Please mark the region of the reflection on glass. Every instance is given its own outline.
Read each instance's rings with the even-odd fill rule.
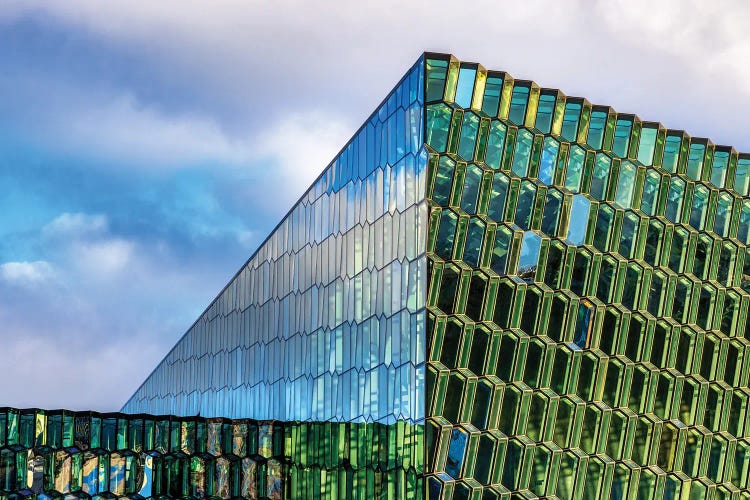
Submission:
[[[541,237],[537,234],[531,231],[526,231],[523,236],[520,254],[518,264],[518,275],[523,279],[529,281],[533,281],[538,263],[541,244]]]
[[[575,245],[580,245],[584,244],[585,239],[588,226],[588,222],[591,202],[583,195],[577,195],[573,197],[570,215],[567,238],[569,242]]]

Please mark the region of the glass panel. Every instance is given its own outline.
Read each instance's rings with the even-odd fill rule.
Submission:
[[[577,138],[578,126],[582,108],[582,103],[579,101],[574,101],[570,100],[565,104],[561,134],[566,141],[575,142]]]
[[[496,170],[500,169],[503,156],[506,134],[506,126],[502,123],[498,121],[493,121],[491,125],[485,158],[487,165]]]
[[[458,151],[458,155],[470,162],[474,157],[477,135],[480,121],[478,116],[468,110],[464,115],[463,121],[461,129],[461,133]]]
[[[522,229],[530,229],[533,212],[536,196],[536,187],[531,181],[522,181],[520,187],[517,207],[515,219],[515,223]]]
[[[492,191],[489,203],[488,212],[489,217],[498,222],[503,221],[503,216],[504,214],[509,183],[509,178],[501,172],[494,173],[494,176],[492,186]]]
[[[748,196],[750,193],[750,158],[746,155],[741,155],[737,163],[735,175],[734,188],[741,196]]]
[[[475,164],[468,164],[466,168],[461,200],[461,208],[470,214],[476,213],[477,201],[480,185],[481,185],[483,170]]]
[[[448,67],[448,61],[439,59],[426,59],[426,71],[427,75],[425,100],[429,102],[443,99],[445,83]]]
[[[704,226],[708,205],[709,190],[704,185],[697,185],[694,191],[693,196],[689,224],[698,230],[702,230]]]
[[[653,164],[653,158],[655,150],[657,134],[658,134],[658,125],[644,125],[641,130],[638,152],[638,161],[642,164],[648,166]]]
[[[682,139],[682,135],[672,135],[668,134],[665,141],[665,147],[662,165],[664,169],[673,174],[677,172],[680,150]]]
[[[628,161],[622,161],[620,169],[615,202],[621,207],[626,209],[631,208],[637,170],[634,164]]]
[[[533,281],[533,277],[535,273],[538,262],[541,245],[541,237],[534,232],[528,231],[524,233],[520,252],[518,268],[518,275],[523,279]]]
[[[584,244],[586,234],[591,203],[584,195],[577,195],[573,197],[567,238],[573,245],[580,245]]]
[[[542,152],[538,177],[540,181],[547,185],[552,185],[554,181],[559,149],[559,142],[549,136],[544,141],[543,151]]]
[[[616,120],[616,124],[612,152],[622,158],[626,158],[628,154],[628,150],[630,142],[630,137],[633,124],[633,118],[624,118]]]
[[[459,72],[459,76],[458,81],[455,99],[456,104],[464,108],[470,108],[472,100],[475,79],[477,70],[472,67],[462,67]]]
[[[594,166],[593,176],[591,180],[590,193],[593,197],[600,200],[604,200],[606,196],[611,166],[611,158],[601,152],[596,155],[596,160]]]
[[[556,100],[556,93],[551,93],[543,91],[539,97],[535,127],[543,133],[545,134],[549,134],[551,130],[551,126],[554,115]]]
[[[594,109],[591,114],[588,133],[587,144],[594,149],[601,149],[603,141],[606,125],[608,115],[607,111]]]
[[[503,83],[503,78],[499,76],[488,76],[485,83],[485,87],[482,107],[482,111],[491,117],[496,117],[498,113],[501,98]]]
[[[649,169],[647,169],[645,179],[641,202],[641,210],[648,215],[655,215],[658,199],[661,177],[657,171]]]
[[[528,173],[528,169],[532,143],[533,139],[533,134],[525,129],[519,130],[515,146],[515,151],[513,157],[512,168],[512,172],[521,177],[526,177]]]
[[[513,88],[509,116],[509,120],[517,125],[524,125],[530,89],[529,84],[524,82],[519,82],[517,81]]]
[[[722,149],[722,150],[717,149],[714,154],[711,170],[711,183],[720,188],[724,187],[730,154],[730,151]]]
[[[696,181],[701,179],[703,165],[703,161],[705,153],[706,145],[702,143],[692,143],[690,146],[686,173],[688,177]]]
[[[670,182],[665,213],[665,216],[674,223],[679,223],[682,211],[682,205],[684,197],[685,187],[685,182],[677,177],[673,177]]]
[[[585,151],[579,146],[576,145],[571,147],[569,155],[567,168],[565,186],[574,193],[580,191],[581,182],[585,156]]]

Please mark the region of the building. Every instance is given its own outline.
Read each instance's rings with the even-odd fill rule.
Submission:
[[[135,466],[104,470],[98,483],[123,493],[211,496],[493,499],[510,498],[750,498],[750,250],[750,155],[650,122],[445,55],[423,55],[118,414],[91,417],[113,420],[119,440],[87,445],[88,456],[49,428],[66,422],[64,413],[5,411],[5,422],[41,419],[30,437],[9,441],[0,436],[0,492],[43,483],[45,491],[84,490],[79,471],[100,449],[117,465],[127,456]],[[41,467],[34,484],[33,459],[57,454],[80,467]],[[85,426],[86,416],[68,415],[68,425]],[[161,489],[144,491],[144,476]]]

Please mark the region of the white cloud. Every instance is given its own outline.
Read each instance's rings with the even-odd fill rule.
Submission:
[[[64,212],[42,228],[42,233],[49,236],[76,236],[88,234],[106,232],[108,229],[108,219],[105,215],[99,214],[71,213]]]
[[[114,238],[104,240],[74,244],[72,248],[72,256],[78,267],[85,270],[90,274],[100,278],[119,273],[125,270],[131,263],[134,253],[135,246],[133,242],[124,239]]]
[[[24,287],[36,287],[48,281],[54,277],[54,271],[49,262],[43,261],[34,261],[32,262],[7,262],[0,265],[0,280],[4,281],[9,284]]]

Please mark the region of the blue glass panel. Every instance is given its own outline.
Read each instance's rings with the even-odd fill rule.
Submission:
[[[470,108],[472,100],[474,86],[477,69],[475,68],[469,68],[465,67],[460,69],[459,74],[455,99],[456,104],[464,108]]]

